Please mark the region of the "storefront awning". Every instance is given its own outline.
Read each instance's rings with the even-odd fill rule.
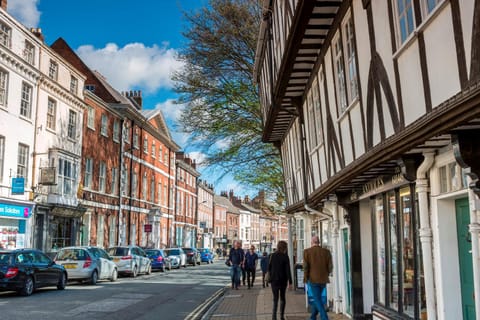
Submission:
[[[52,215],[65,217],[70,218],[77,218],[82,216],[86,212],[87,208],[78,206],[77,207],[67,206],[61,206],[57,205],[52,208],[50,212]]]

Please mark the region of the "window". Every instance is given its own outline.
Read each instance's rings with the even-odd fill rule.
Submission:
[[[155,158],[156,156],[156,141],[154,140],[152,141],[151,154],[152,158]]]
[[[143,144],[143,149],[144,153],[148,154],[148,138],[145,134]]]
[[[169,185],[165,184],[163,190],[164,188],[163,193],[162,203],[165,207],[166,206],[168,205],[167,200],[168,202],[168,186]]]
[[[29,148],[28,146],[23,144],[19,144],[18,147],[17,169],[17,177],[24,177],[26,182],[26,180],[28,175],[28,168],[29,152]]]
[[[72,75],[70,81],[70,91],[71,93],[76,95],[78,90],[78,79]]]
[[[132,188],[132,192],[131,196],[132,198],[136,198],[137,197],[138,183],[138,177],[136,173],[133,174]]]
[[[396,0],[396,6],[398,33],[399,40],[400,44],[405,42],[408,37],[413,31],[415,26],[413,8],[412,0]]]
[[[102,113],[101,120],[101,135],[105,136],[106,138],[108,135],[108,120],[107,115],[103,114]]]
[[[352,18],[349,16],[343,26],[343,33],[346,67],[345,65],[346,73],[346,82],[347,94],[348,102],[350,103],[358,97],[358,84],[356,64],[356,56],[354,39],[353,23]]]
[[[162,182],[160,182],[158,183],[157,194],[157,203],[160,205],[164,204],[162,202],[162,195],[163,189]]]
[[[425,16],[432,12],[442,0],[424,0],[420,2],[422,3],[424,14]]]
[[[1,44],[6,47],[10,48],[11,44],[11,28],[2,22],[0,22],[0,44]]]
[[[91,106],[87,106],[88,109],[87,114],[87,124],[88,128],[95,130],[95,109]]]
[[[155,202],[155,178],[153,177],[151,178],[150,189],[150,199],[148,199],[152,202]]]
[[[147,194],[147,184],[148,180],[147,182],[148,176],[147,178],[146,172],[142,180],[142,199],[145,200],[146,200]]]
[[[76,178],[76,165],[72,161],[60,158],[58,164],[58,187],[57,191],[64,196],[76,196],[76,191],[74,187]]]
[[[87,188],[91,188],[92,186],[93,168],[93,162],[92,158],[86,158],[85,165],[84,183],[84,187]]]
[[[120,138],[120,121],[117,119],[114,120],[113,129],[113,141],[115,142],[119,142]]]
[[[167,164],[168,164],[168,151],[169,150],[165,149],[164,154],[164,163]]]
[[[338,109],[339,113],[342,113],[346,109],[347,105],[346,95],[345,76],[343,56],[342,45],[340,40],[340,36],[337,36],[333,43],[334,59],[335,80],[336,88]]]
[[[98,223],[97,234],[97,238],[96,245],[100,247],[103,247],[104,239],[104,216],[103,214],[99,214],[98,217]]]
[[[49,73],[48,75],[51,79],[56,80],[57,80],[58,76],[58,65],[55,61],[51,60],[50,59],[49,69]]]
[[[139,137],[137,131],[138,130],[135,130],[134,135],[134,140],[133,142],[134,148],[138,149],[139,147]]]
[[[99,171],[99,191],[101,192],[105,192],[106,178],[106,163],[103,161],[100,162]]]
[[[111,193],[115,195],[118,193],[118,181],[119,169],[117,168],[112,168],[111,187]]]
[[[85,89],[88,91],[93,92],[95,92],[95,85],[92,85],[88,84],[90,85],[85,85]]]
[[[450,163],[439,168],[439,188],[440,193],[446,193],[459,190],[467,187],[467,183],[465,177],[465,173],[460,166],[456,165],[455,161]]]
[[[34,65],[35,53],[35,48],[33,44],[26,40],[25,41],[25,46],[23,54],[24,54],[24,58],[29,64]]]
[[[385,233],[383,203],[383,197],[380,195],[374,200],[375,204],[375,215],[376,254],[377,267],[376,276],[376,288],[377,302],[384,304],[386,303],[385,299],[386,291],[386,279],[385,272],[386,274],[385,237]]]
[[[0,181],[3,181],[3,175],[5,159],[5,137],[1,136],[0,137]]]
[[[46,123],[46,127],[49,129],[54,131],[55,130],[56,120],[56,101],[50,98],[48,100],[47,116]]]
[[[31,114],[32,94],[33,90],[32,86],[28,85],[27,83],[23,82],[22,84],[21,103],[20,108],[20,112],[21,116],[31,119]]]
[[[8,83],[8,72],[2,69],[0,69],[0,105],[6,107],[7,103]]]
[[[76,137],[76,121],[77,116],[76,112],[72,110],[69,110],[69,114],[68,131],[68,138],[73,139],[77,138]]]

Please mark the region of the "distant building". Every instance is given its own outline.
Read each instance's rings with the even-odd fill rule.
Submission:
[[[197,211],[197,248],[213,248],[214,246],[215,231],[214,228],[214,218],[215,206],[213,185],[209,184],[202,180],[198,180],[197,198],[198,200]]]

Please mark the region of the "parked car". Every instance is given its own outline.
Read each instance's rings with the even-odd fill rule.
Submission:
[[[207,264],[212,263],[213,263],[214,259],[214,255],[212,251],[208,248],[201,248],[197,250],[200,252],[200,261],[202,262],[206,262]]]
[[[27,249],[5,250],[0,250],[0,290],[5,291],[17,291],[20,295],[27,296],[31,295],[35,289],[42,287],[55,286],[60,290],[65,290],[68,277],[66,270],[63,266],[56,263],[41,251],[33,249]]]
[[[145,251],[147,255],[150,259],[151,260],[152,270],[160,270],[164,273],[166,269],[171,270],[171,264],[170,257],[169,259],[163,249],[147,249]]]
[[[97,282],[97,281],[107,279],[111,281],[116,281],[118,274],[118,268],[106,251],[100,248],[92,246],[74,246],[70,247],[61,248],[57,253],[54,259],[56,263],[64,266],[67,271],[69,280],[87,281],[94,286]]]
[[[185,253],[182,248],[169,248],[164,250],[166,255],[170,259],[172,268],[175,268],[186,267],[187,262],[187,257]]]
[[[182,247],[183,251],[186,253],[187,257],[187,264],[191,264],[193,266],[197,266],[195,265],[200,264],[201,260],[199,251],[195,248],[187,247]]]
[[[109,248],[107,251],[117,266],[119,274],[128,274],[134,277],[141,273],[147,274],[151,274],[151,262],[144,250],[137,246],[129,245],[131,246],[117,246]]]

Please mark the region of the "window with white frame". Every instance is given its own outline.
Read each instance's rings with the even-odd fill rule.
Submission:
[[[167,148],[165,148],[164,155],[164,163],[167,164],[168,164],[168,152]]]
[[[22,84],[21,101],[20,108],[20,112],[21,116],[31,119],[31,114],[32,96],[33,90],[32,86],[28,85],[27,83],[23,82]]]
[[[103,247],[104,241],[104,216],[103,214],[99,214],[98,217],[98,223],[97,234],[97,238],[96,245],[100,247]]]
[[[58,163],[58,186],[57,190],[61,195],[66,196],[76,196],[76,191],[74,187],[75,186],[77,166],[73,161],[61,158],[59,158]]]
[[[154,140],[152,140],[151,153],[152,158],[156,158],[156,141]]]
[[[397,29],[397,35],[399,43],[400,44],[404,43],[409,36],[413,31],[415,27],[413,1],[411,0],[395,0],[395,5]]]
[[[49,69],[49,73],[48,75],[51,79],[56,80],[58,79],[58,65],[54,60],[50,60]]]
[[[7,106],[8,88],[8,81],[9,73],[6,71],[2,69],[0,69],[0,105],[5,107]]]
[[[334,65],[335,79],[337,102],[337,107],[339,114],[343,113],[347,107],[347,99],[346,92],[345,75],[344,62],[342,46],[341,38],[339,32],[333,40],[333,53]]]
[[[106,164],[104,161],[100,161],[99,170],[99,191],[101,192],[105,192],[106,184]]]
[[[3,181],[3,177],[5,158],[5,138],[4,136],[0,136],[0,181]]]
[[[440,3],[445,0],[424,0],[419,2],[422,4],[422,8],[424,17],[425,17],[433,11],[437,6]]]
[[[78,90],[78,79],[72,75],[71,74],[70,85],[70,91],[71,93],[76,95]]]
[[[143,146],[143,150],[145,154],[148,154],[148,136],[145,135],[144,137]]]
[[[107,115],[103,114],[101,116],[101,135],[107,137],[108,137],[108,119]]]
[[[147,194],[147,182],[148,184],[147,178],[148,180],[147,174],[145,173],[142,180],[142,200],[146,200]]]
[[[91,129],[95,130],[95,109],[91,106],[87,106],[87,127]]]
[[[137,198],[138,192],[137,194],[138,186],[138,176],[136,172],[133,175],[132,188],[132,192],[131,197],[133,198]]]
[[[160,205],[164,204],[162,202],[162,196],[163,188],[161,180],[158,184],[157,195],[157,203]]]
[[[155,200],[155,178],[153,177],[151,178],[150,189],[150,199],[148,199],[152,202],[156,201]]]
[[[139,147],[139,136],[137,132],[137,130],[136,128],[134,133],[133,140],[133,144],[134,148],[138,149]]]
[[[323,134],[321,129],[323,126],[321,120],[321,105],[320,100],[319,83],[317,79],[315,79],[312,84],[313,94],[312,101],[313,99],[313,109],[315,118],[317,141],[317,145],[319,145],[323,143]]]
[[[163,205],[166,206],[168,205],[168,185],[167,182],[164,186],[162,202]]]
[[[0,22],[0,44],[1,44],[6,47],[10,48],[11,46],[11,28],[2,22]]]
[[[116,240],[116,219],[115,215],[110,215],[109,218],[109,244],[110,246],[114,246],[116,243],[115,238]]]
[[[86,158],[85,163],[84,185],[85,188],[91,188],[92,186],[93,168],[93,159],[91,158]]]
[[[119,170],[117,167],[113,167],[111,173],[111,193],[115,195],[118,193],[118,180]]]
[[[25,40],[25,45],[23,54],[24,58],[29,64],[34,65],[35,52],[35,48],[33,44],[27,40]]]
[[[119,142],[120,132],[120,121],[118,119],[114,119],[113,128],[113,141],[115,142]]]
[[[77,118],[77,113],[74,111],[69,109],[68,131],[68,138],[72,139],[76,139]]]
[[[47,115],[46,121],[46,125],[47,129],[53,130],[53,132],[56,128],[56,116],[57,102],[51,98],[48,98]]]
[[[349,104],[353,102],[358,96],[358,79],[356,63],[356,59],[355,40],[354,33],[353,20],[350,15],[346,17],[342,26],[343,34],[343,45],[345,57],[346,83],[347,98]]]

